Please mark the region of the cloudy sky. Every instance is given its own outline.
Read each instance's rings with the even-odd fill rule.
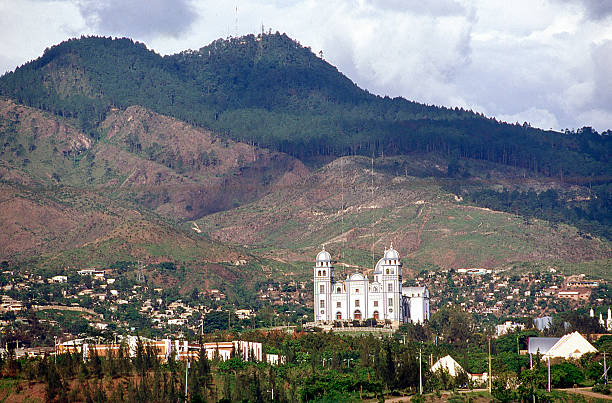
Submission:
[[[0,74],[41,55],[45,48],[71,37],[83,35],[129,36],[161,54],[168,54],[187,49],[197,49],[218,38],[260,32],[262,23],[266,30],[283,32],[317,52],[322,49],[325,58],[360,86],[380,95],[399,96],[429,104],[466,107],[511,122],[529,122],[534,126],[559,130],[591,126],[600,131],[612,128],[612,0],[300,0],[0,0]]]

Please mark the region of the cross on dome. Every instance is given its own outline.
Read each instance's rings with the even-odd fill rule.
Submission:
[[[331,260],[331,255],[325,250],[325,246],[323,244],[321,252],[318,253],[316,259],[317,262],[330,262]]]

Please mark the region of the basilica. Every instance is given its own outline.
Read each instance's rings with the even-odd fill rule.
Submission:
[[[360,273],[354,273],[343,279],[336,280],[334,276],[334,268],[330,254],[323,248],[317,255],[314,270],[314,304],[315,322],[325,322],[363,320],[371,318],[378,320],[387,320],[396,325],[403,323],[422,323],[429,319],[429,290],[425,287],[402,287],[402,266],[398,253],[391,244],[390,249],[385,249],[383,257],[376,263],[372,276],[372,281]]]

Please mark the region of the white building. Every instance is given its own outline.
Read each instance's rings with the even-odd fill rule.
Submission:
[[[384,256],[377,263],[374,269],[372,282],[361,273],[353,273],[345,279],[337,281],[334,277],[334,269],[330,254],[324,249],[318,253],[313,271],[314,283],[314,304],[315,322],[323,322],[361,320],[372,318],[378,320],[388,320],[395,324],[411,322],[422,323],[429,319],[429,290],[425,287],[402,287],[402,266],[398,253],[391,244],[390,249],[384,251]]]
[[[567,334],[560,338],[550,337],[528,337],[528,353],[532,355],[541,354],[543,358],[563,358],[567,359],[571,358],[576,359],[580,358],[583,354],[588,353],[597,352],[597,349],[593,346],[578,332]]]
[[[521,323],[515,323],[511,321],[507,321],[503,324],[500,324],[496,325],[496,336],[498,337],[509,333],[514,331],[518,329],[523,330],[525,329],[525,325]]]
[[[601,313],[600,312],[599,319],[599,323],[602,327],[608,331],[612,331],[612,313],[610,308],[608,308],[607,313],[607,318],[604,322],[604,320]],[[590,316],[593,317],[593,315]]]

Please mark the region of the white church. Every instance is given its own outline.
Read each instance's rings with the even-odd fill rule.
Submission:
[[[378,320],[388,320],[395,325],[403,323],[422,323],[429,319],[429,292],[427,287],[402,287],[402,266],[398,253],[391,244],[390,249],[385,249],[384,255],[377,263],[374,269],[372,281],[360,273],[354,273],[344,279],[336,280],[334,276],[334,269],[330,254],[323,248],[317,255],[314,270],[314,304],[315,322],[322,323],[326,322],[341,321],[363,320],[372,318]]]

